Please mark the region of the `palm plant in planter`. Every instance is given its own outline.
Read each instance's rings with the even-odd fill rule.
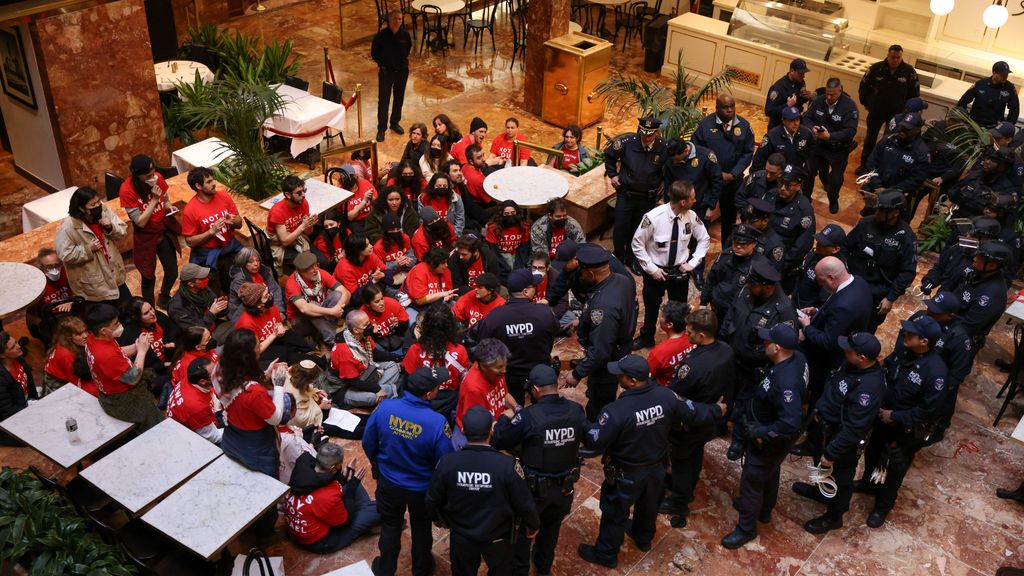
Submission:
[[[693,76],[687,74],[683,65],[682,50],[677,53],[677,67],[672,79],[672,86],[668,87],[657,81],[615,73],[607,80],[601,82],[596,86],[595,94],[606,97],[606,107],[617,116],[632,114],[639,116],[652,115],[662,120],[661,133],[666,140],[690,135],[705,114],[701,107],[703,100],[716,98],[719,91],[729,86],[738,75],[735,69],[728,66],[699,86]]]

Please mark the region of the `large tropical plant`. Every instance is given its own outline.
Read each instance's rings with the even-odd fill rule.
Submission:
[[[703,102],[712,100],[738,76],[734,67],[728,66],[698,86],[696,78],[686,73],[683,63],[682,50],[677,53],[677,67],[672,78],[672,86],[667,86],[657,81],[626,75],[615,71],[609,79],[598,83],[595,93],[605,97],[607,110],[618,116],[629,114],[640,116],[651,115],[662,119],[661,132],[666,139],[689,136],[705,114],[701,106]]]

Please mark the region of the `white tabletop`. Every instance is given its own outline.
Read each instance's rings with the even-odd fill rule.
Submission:
[[[286,85],[282,84],[274,88],[282,96],[283,104],[276,115],[267,120],[264,126],[289,134],[304,134],[315,132],[312,136],[292,137],[290,149],[292,156],[296,157],[304,151],[316,145],[322,140],[324,129],[332,128],[342,132],[345,127],[345,106],[332,102]],[[265,131],[266,136],[273,136],[275,132]]]
[[[66,189],[54,192],[22,205],[22,216],[23,234],[32,230],[55,221],[61,220],[68,216],[69,203],[72,195],[78,187],[74,186]]]
[[[179,173],[185,173],[196,167],[204,167],[211,168],[218,165],[223,161],[234,156],[234,152],[227,148],[223,140],[215,137],[211,137],[180,149],[172,153],[172,165],[177,168]]]
[[[309,204],[310,214],[315,215],[321,214],[340,204],[354,195],[349,191],[314,178],[305,179],[306,194],[305,198]],[[268,210],[275,204],[283,199],[283,193],[279,193],[262,202],[260,206]]]
[[[423,6],[428,5],[438,6],[442,14],[447,14],[457,12],[461,10],[465,7],[465,2],[462,0],[413,0],[411,7],[417,11],[421,10]]]
[[[570,21],[568,25],[568,32],[573,33],[582,33],[582,27],[580,24],[573,21]]]
[[[278,501],[288,491],[288,487],[274,478],[247,468],[226,456],[217,459],[156,505],[140,518],[147,523],[204,558],[209,560]]]
[[[569,182],[566,177],[561,171],[546,167],[520,166],[513,166],[501,169],[491,173],[485,178],[484,185],[485,192],[499,202],[507,200],[513,200],[521,206],[527,207],[544,205],[549,199],[565,197],[569,188]]]
[[[129,512],[136,513],[158,499],[223,454],[220,448],[176,421],[168,418],[110,454],[89,466],[81,474],[86,479],[125,507]]]
[[[130,430],[134,425],[106,415],[96,398],[74,385],[65,385],[32,404],[0,423],[2,428],[65,468],[69,468],[80,462]],[[65,419],[70,416],[77,419],[79,442],[72,444],[65,426]]]
[[[158,92],[175,90],[178,83],[194,84],[197,70],[203,82],[211,82],[214,78],[214,74],[207,66],[199,62],[180,60],[173,60],[154,64]]]
[[[17,311],[33,303],[44,291],[46,280],[41,270],[29,264],[10,262],[0,262],[0,314],[0,318]]]

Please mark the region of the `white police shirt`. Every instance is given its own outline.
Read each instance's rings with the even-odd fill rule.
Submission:
[[[631,246],[634,254],[644,271],[651,274],[662,268],[676,267],[686,264],[697,267],[706,255],[710,244],[710,237],[703,223],[691,209],[677,215],[672,211],[670,204],[666,203],[658,206],[646,213],[634,235]],[[675,262],[668,262],[673,223],[678,218],[678,238]],[[689,244],[691,237],[697,239],[697,247],[693,253],[689,253]]]

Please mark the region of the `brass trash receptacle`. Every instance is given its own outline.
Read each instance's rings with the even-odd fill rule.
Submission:
[[[604,98],[595,97],[593,93],[598,83],[608,78],[612,44],[606,40],[582,33],[571,33],[548,40],[545,44],[544,86],[542,100],[542,120],[561,127],[575,123],[584,128],[601,120],[604,109]]]

